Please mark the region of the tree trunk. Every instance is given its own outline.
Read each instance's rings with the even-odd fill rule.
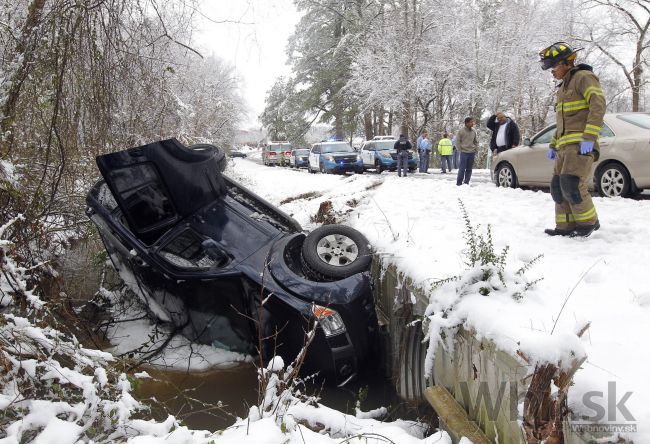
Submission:
[[[373,127],[372,116],[371,111],[366,111],[363,116],[364,118],[364,127],[366,141],[372,139],[373,135]]]
[[[43,9],[45,4],[45,0],[33,0],[29,7],[27,17],[19,40],[16,45],[16,50],[15,59],[23,59],[13,75],[5,103],[2,106],[2,114],[0,122],[0,158],[6,158],[10,153],[14,138],[13,127],[16,116],[16,108],[23,84],[27,78],[33,65],[34,54],[38,41],[38,35],[32,31],[40,24]]]
[[[377,118],[378,122],[377,134],[380,135],[385,135],[386,131],[384,119],[385,110],[384,110],[383,106],[380,106],[378,110]]]

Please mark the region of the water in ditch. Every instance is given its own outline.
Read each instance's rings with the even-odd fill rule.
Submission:
[[[164,420],[167,412],[174,415],[190,428],[213,431],[222,430],[232,425],[237,417],[247,417],[250,406],[257,405],[258,399],[256,370],[254,365],[248,364],[224,370],[217,370],[206,372],[180,372],[145,369],[153,377],[141,383],[136,392],[141,398],[154,398],[158,401],[153,404],[152,415],[159,420]],[[311,384],[306,387],[307,394],[317,394],[320,398],[320,403],[348,414],[354,415],[357,400],[361,399],[361,409],[367,411],[385,406],[389,411],[389,419],[425,419],[426,411],[419,411],[401,401],[390,381],[383,376],[373,375],[365,375],[343,387],[327,386]]]

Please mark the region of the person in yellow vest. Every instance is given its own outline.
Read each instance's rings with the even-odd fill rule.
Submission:
[[[592,71],[592,67],[585,64],[575,65],[576,52],[566,42],[557,42],[539,52],[542,70],[550,69],[554,78],[561,81],[558,86],[556,109],[556,132],[551,141],[547,157],[555,163],[553,176],[551,182],[551,195],[555,203],[556,225],[554,229],[546,229],[545,233],[552,236],[578,236],[587,237],[600,228],[598,216],[585,182],[591,171],[593,163],[599,156],[598,139],[602,128],[606,105],[605,97],[598,78]]]
[[[446,165],[451,173],[452,167],[453,146],[452,142],[447,133],[443,133],[443,138],[439,141],[437,146],[437,150],[441,158],[441,171],[444,175],[447,172],[445,166]]]

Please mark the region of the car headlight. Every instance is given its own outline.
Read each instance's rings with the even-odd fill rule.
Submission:
[[[327,337],[337,335],[345,332],[346,330],[345,325],[337,311],[329,308],[318,305],[312,305],[312,312],[318,320],[321,327]]]
[[[391,155],[389,151],[379,151],[379,155],[386,158],[391,158]]]
[[[326,155],[325,157],[324,155],[324,160],[330,161],[334,161],[334,157],[330,155]]]
[[[360,156],[358,155],[356,155],[356,160],[357,162],[361,160]]]

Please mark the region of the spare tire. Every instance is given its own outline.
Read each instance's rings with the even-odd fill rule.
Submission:
[[[227,164],[227,159],[225,154],[225,150],[219,147],[209,144],[201,143],[199,144],[195,144],[188,146],[188,149],[196,153],[215,153],[215,159],[217,163],[217,168],[219,172],[223,172]]]
[[[335,224],[322,226],[309,233],[305,239],[301,250],[303,263],[309,274],[315,277],[330,280],[342,279],[368,270],[372,260],[371,252],[368,241],[359,231],[347,226]]]

